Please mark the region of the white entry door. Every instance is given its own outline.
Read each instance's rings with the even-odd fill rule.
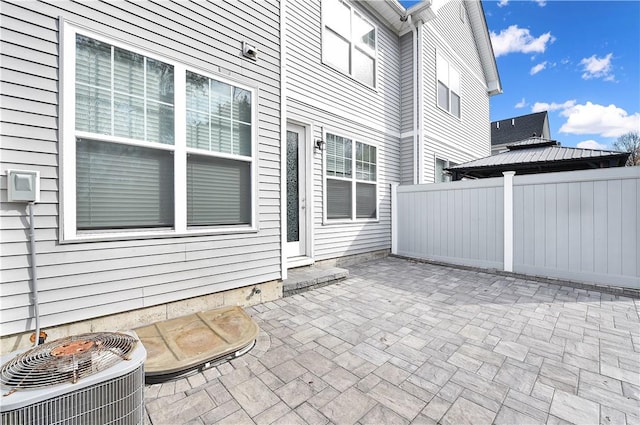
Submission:
[[[306,219],[307,215],[306,210],[306,139],[305,128],[294,124],[288,123],[287,128],[287,148],[286,152],[287,178],[287,194],[286,198],[287,202],[287,238],[286,253],[288,258],[298,257],[306,255]]]

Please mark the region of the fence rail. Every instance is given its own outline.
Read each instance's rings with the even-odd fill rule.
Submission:
[[[404,256],[486,268],[493,268],[532,275],[560,278],[621,287],[640,288],[640,166],[518,176],[508,173],[502,178],[423,185],[393,186],[392,217],[393,253]]]

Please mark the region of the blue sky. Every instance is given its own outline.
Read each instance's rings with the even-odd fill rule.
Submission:
[[[491,98],[491,121],[548,110],[551,136],[565,146],[572,146],[607,149],[621,134],[631,131],[640,131],[640,0],[618,1],[500,0],[482,2],[490,32],[504,93]],[[414,1],[400,1],[409,7]]]
[[[545,110],[549,111],[551,136],[566,146],[609,148],[618,136],[629,131],[640,131],[640,1],[577,1],[537,0],[525,1],[483,1],[488,26],[490,31],[504,93],[491,99],[491,121]]]

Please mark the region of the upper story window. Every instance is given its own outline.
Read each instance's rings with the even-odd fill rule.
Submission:
[[[437,54],[437,98],[438,106],[456,117],[460,118],[461,112],[460,79],[460,74],[456,69],[452,67],[448,61],[441,56]]]
[[[335,68],[365,84],[374,87],[376,83],[376,28],[351,6],[342,0],[323,0],[322,5],[323,27],[323,44],[322,48],[323,62]]]
[[[189,69],[182,64],[150,56],[99,38],[82,34],[71,28],[65,31],[65,69],[65,76],[63,166],[65,186],[63,201],[65,239],[74,239],[89,235],[129,235],[142,232],[181,233],[190,229],[251,228],[253,224],[254,126],[254,90]]]
[[[348,138],[326,133],[326,218],[340,220],[377,219],[377,150],[374,146]]]

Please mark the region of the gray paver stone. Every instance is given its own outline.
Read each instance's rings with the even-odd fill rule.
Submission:
[[[386,407],[378,404],[367,413],[359,422],[363,425],[378,425],[382,424],[389,425],[400,425],[409,424],[408,420],[402,417]]]
[[[287,405],[293,409],[295,408],[313,396],[314,392],[311,387],[300,379],[296,379],[276,390],[275,392]]]
[[[369,396],[409,420],[413,419],[426,405],[426,401],[423,401],[414,396],[383,380],[368,393]]]
[[[229,391],[244,410],[252,417],[262,412],[268,408],[278,403],[280,400],[263,382],[256,377],[255,376],[242,384],[229,389]]]
[[[496,414],[495,413],[461,397],[460,396],[440,421],[444,425],[491,425]]]
[[[330,420],[338,424],[351,424],[355,423],[367,413],[376,403],[374,400],[352,387],[347,390],[336,397],[319,410]]]
[[[334,388],[339,391],[344,391],[358,382],[359,378],[345,369],[341,367],[336,367],[328,373],[322,377],[323,380]]]
[[[525,424],[529,425],[544,424],[546,421],[541,421],[524,414],[516,410],[510,408],[504,405],[500,410],[494,422],[495,425],[504,425]]]
[[[550,414],[567,421],[579,424],[589,424],[598,423],[600,417],[600,413],[598,404],[594,402],[564,391],[556,390],[551,405]]]
[[[322,425],[326,424],[330,421],[317,410],[308,403],[303,403],[295,409],[295,412],[304,420],[306,424],[311,425]]]
[[[520,361],[524,361],[528,352],[528,347],[525,346],[516,342],[508,341],[501,341],[495,346],[494,351],[496,352],[515,359]]]

